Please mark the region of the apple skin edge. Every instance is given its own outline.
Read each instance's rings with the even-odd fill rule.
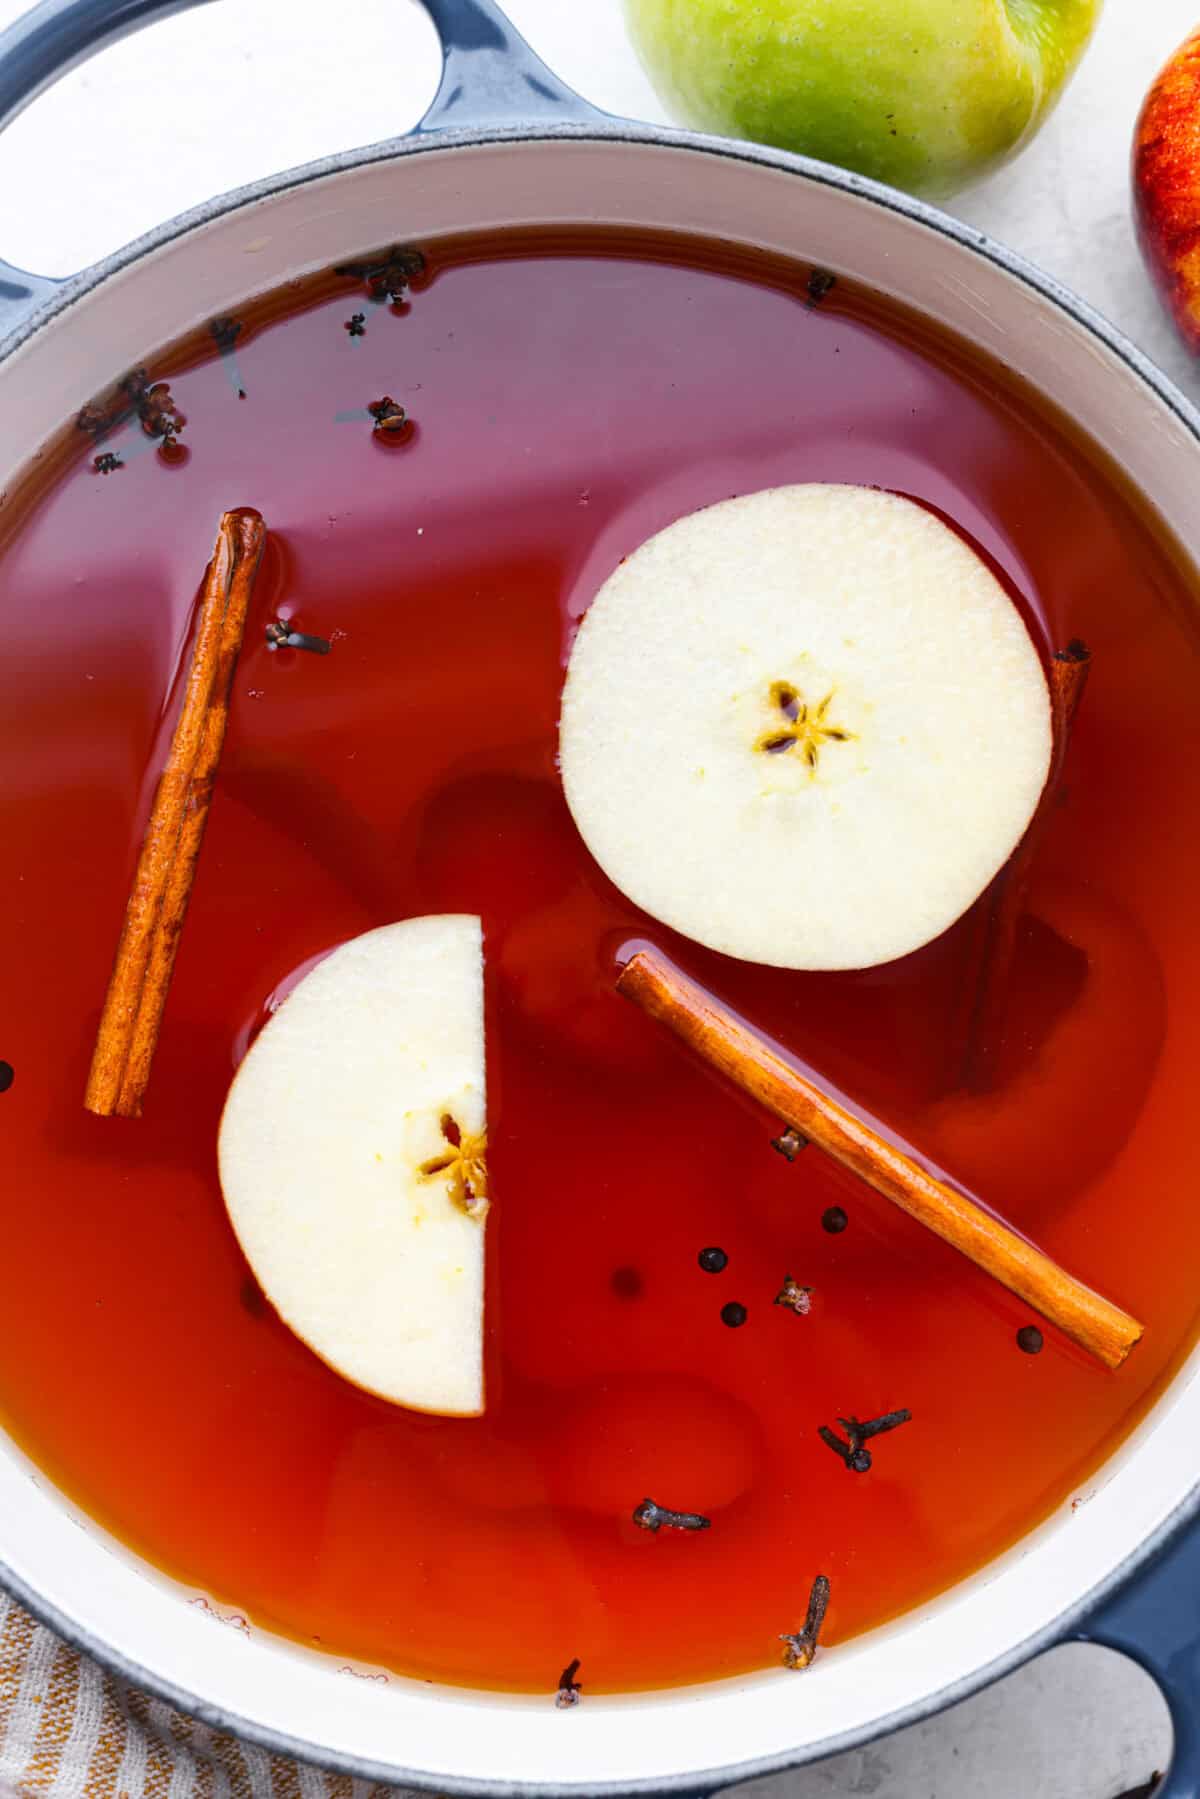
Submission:
[[[1099,12],[1099,0],[625,0],[627,23],[635,49],[671,116],[695,127],[802,152],[934,199],[942,199],[984,175],[1022,148],[1045,121],[1085,49]]]
[[[1141,253],[1167,310],[1192,353],[1200,353],[1200,27],[1174,53],[1151,86],[1138,117],[1134,135],[1132,174],[1134,219]]]

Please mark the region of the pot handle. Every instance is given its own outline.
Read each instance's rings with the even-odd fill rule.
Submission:
[[[588,123],[609,117],[561,82],[531,48],[493,0],[421,0],[440,37],[444,59],[442,78],[430,108],[414,129],[416,134],[452,127],[501,127],[535,122]]]
[[[1169,1541],[1091,1614],[1075,1635],[1079,1640],[1093,1642],[1118,1650],[1141,1664],[1154,1677],[1168,1704],[1174,1731],[1174,1748],[1169,1769],[1161,1786],[1155,1789],[1155,1799],[1200,1799],[1200,1511],[1193,1510],[1191,1517],[1171,1534]]]
[[[203,0],[43,0],[0,32],[0,131],[55,80],[93,53],[155,19],[166,16]],[[0,338],[61,285],[58,281],[19,270],[0,258]]]
[[[529,122],[585,123],[606,117],[558,79],[535,54],[493,0],[422,0],[442,41],[443,75],[431,106],[415,128],[416,134],[454,127],[500,127]],[[88,57],[144,26],[209,0],[42,0],[0,33],[0,130],[59,78]],[[16,269],[0,258],[0,338],[60,285],[58,281]]]

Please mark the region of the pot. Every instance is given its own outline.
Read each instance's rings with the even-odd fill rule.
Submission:
[[[415,240],[506,224],[600,223],[703,234],[829,267],[884,292],[997,357],[1056,402],[1126,471],[1188,554],[1200,561],[1200,415],[1139,352],[1081,302],[1009,253],[928,206],[843,171],[770,149],[607,118],[561,85],[488,0],[425,0],[445,46],[444,78],[430,112],[411,135],[259,182],[174,220],[103,263],[61,283],[0,267],[0,490],[88,394],[202,321],[234,310],[248,295],[394,239],[398,217]],[[653,1696],[590,1698],[565,1721],[542,1699],[341,1678],[332,1661],[265,1634],[222,1631],[170,1581],[77,1514],[11,1443],[0,1440],[0,1579],[34,1613],[111,1668],[201,1719],[265,1746],[368,1779],[458,1793],[699,1793],[845,1749],[948,1705],[1057,1642],[1085,1637],[1130,1652],[1160,1680],[1177,1732],[1167,1799],[1200,1795],[1200,1499],[1194,1443],[1200,1438],[1200,1352],[1196,1353],[1089,1487],[1088,1503],[1050,1519],[999,1560],[930,1605],[823,1655],[800,1689],[782,1670]],[[0,125],[78,60],[124,33],[198,0],[46,0],[0,36]]]

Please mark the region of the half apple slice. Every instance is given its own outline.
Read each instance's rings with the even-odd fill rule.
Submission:
[[[484,1221],[487,1209],[485,1078],[481,923],[475,916],[447,915],[411,919],[368,932],[336,949],[299,983],[261,1033],[235,1075],[218,1135],[220,1177],[231,1221],[257,1280],[285,1322],[340,1375],[385,1399],[423,1412],[476,1416],[483,1408]]]
[[[930,511],[902,497],[864,487],[812,484],[769,490],[723,502],[677,521],[640,546],[605,582],[585,615],[571,652],[562,706],[560,749],[565,795],[582,837],[611,881],[648,914],[712,949],[768,965],[805,969],[864,968],[908,954],[939,935],[972,903],[1006,861],[1028,825],[1048,772],[1051,744],[1049,692],[1036,649],[1011,597],[971,546]]]

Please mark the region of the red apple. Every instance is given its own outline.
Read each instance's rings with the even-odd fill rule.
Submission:
[[[1189,348],[1200,353],[1200,32],[1198,28],[1171,57],[1150,89],[1135,127],[1133,158],[1134,213],[1141,251],[1165,304]]]

